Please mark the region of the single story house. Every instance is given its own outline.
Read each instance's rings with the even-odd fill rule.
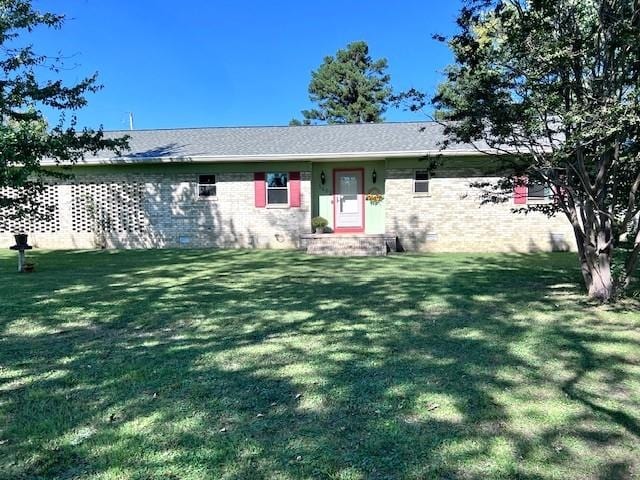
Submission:
[[[49,221],[31,222],[27,219],[9,222],[1,227],[0,240],[7,246],[13,243],[12,233],[21,230],[30,233],[30,243],[39,248],[129,248],[214,247],[299,248],[311,239],[311,217],[322,216],[328,220],[330,232],[323,237],[349,243],[349,239],[394,238],[403,250],[467,252],[506,251],[523,252],[573,249],[575,245],[570,225],[563,217],[548,218],[541,214],[518,215],[511,212],[515,204],[549,201],[544,190],[533,185],[514,193],[513,203],[482,205],[480,191],[469,184],[499,177],[492,157],[479,154],[472,146],[457,144],[440,151],[443,134],[440,124],[427,122],[280,127],[238,127],[138,130],[107,133],[112,136],[130,135],[130,151],[119,157],[108,154],[87,157],[72,168],[73,178],[50,184],[44,195],[53,208]],[[431,173],[428,169],[429,159],[439,156],[441,165]]]

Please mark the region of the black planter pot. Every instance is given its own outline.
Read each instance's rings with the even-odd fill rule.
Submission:
[[[14,236],[16,243],[17,246],[25,246],[27,245],[28,235],[26,234],[15,234]]]

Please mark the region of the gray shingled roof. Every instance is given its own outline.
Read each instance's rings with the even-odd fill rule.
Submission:
[[[232,127],[143,130],[106,132],[108,137],[130,135],[130,151],[124,154],[120,160],[144,160],[196,159],[225,161],[242,160],[262,160],[294,158],[371,157],[422,155],[439,151],[441,143],[444,139],[442,126],[434,122],[394,123],[280,127]],[[460,153],[474,151],[471,145],[458,144],[447,147],[447,153]],[[118,160],[107,152],[92,158],[87,158],[87,163]]]

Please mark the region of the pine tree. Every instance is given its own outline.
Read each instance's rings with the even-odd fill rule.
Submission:
[[[309,89],[310,100],[318,105],[315,109],[301,111],[305,120],[291,120],[291,125],[318,123],[369,123],[382,122],[384,113],[391,98],[390,76],[386,73],[387,59],[372,60],[367,43],[363,41],[349,43],[346,48],[338,50],[335,56],[327,56],[317,70],[313,71]]]

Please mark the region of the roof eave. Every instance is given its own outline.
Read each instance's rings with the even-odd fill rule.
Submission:
[[[74,165],[108,165],[158,163],[212,163],[255,162],[300,161],[325,161],[348,160],[364,160],[394,158],[414,158],[434,156],[473,156],[484,155],[488,153],[475,150],[423,150],[419,151],[400,151],[366,152],[323,153],[305,154],[270,154],[248,155],[202,155],[159,157],[108,157],[88,158],[77,161]],[[53,161],[42,161],[43,166],[53,166],[59,164]]]

